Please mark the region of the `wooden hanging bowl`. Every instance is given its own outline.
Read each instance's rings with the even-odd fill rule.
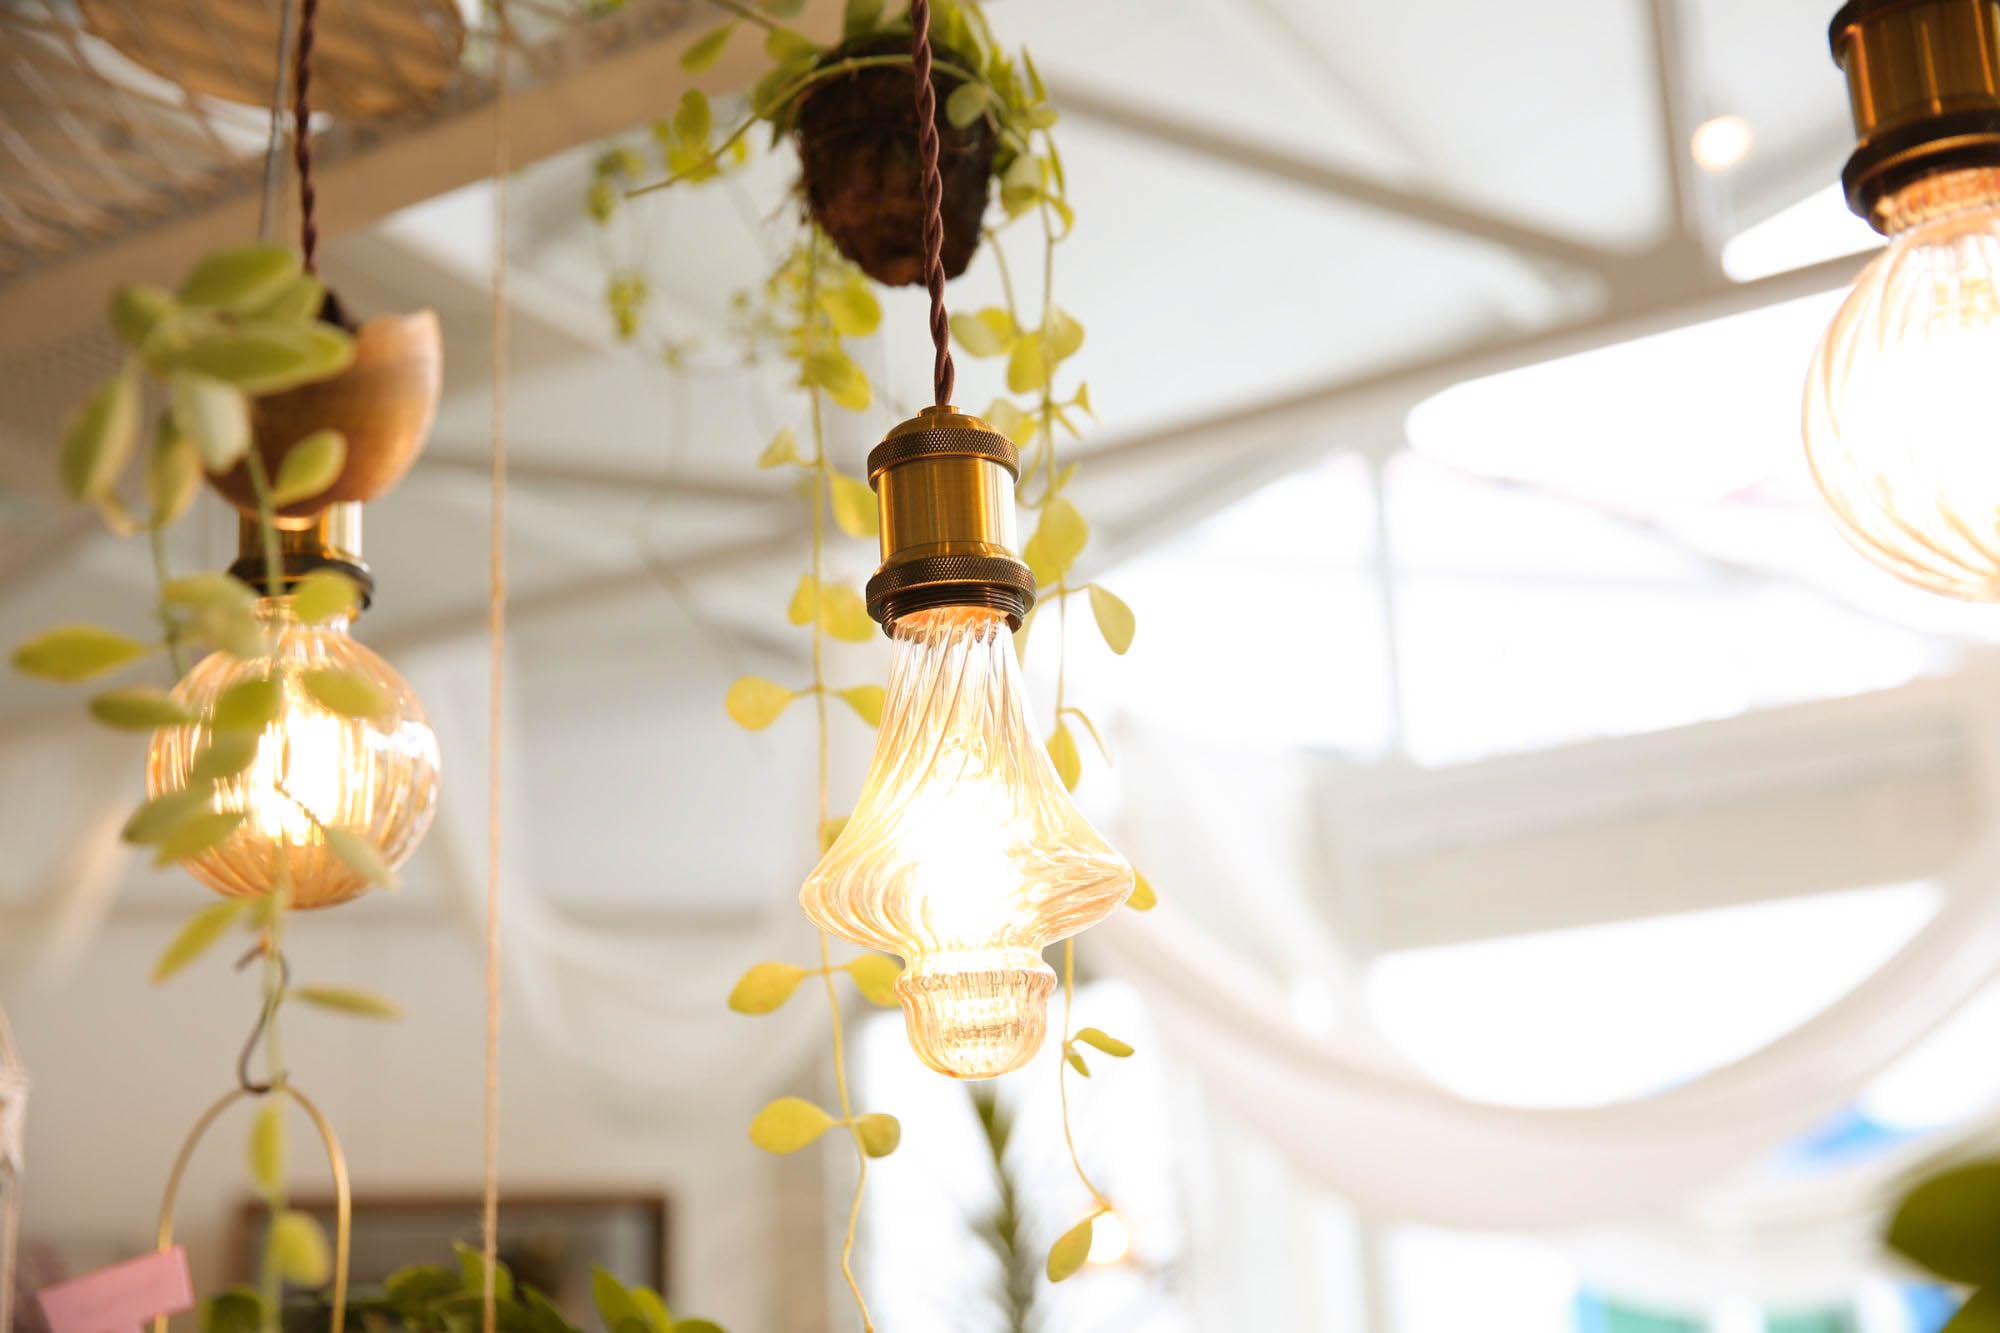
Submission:
[[[326,491],[277,511],[281,526],[305,526],[321,511],[334,503],[372,501],[387,492],[409,471],[429,435],[440,399],[442,359],[440,325],[435,311],[425,310],[406,315],[377,317],[362,324],[355,336],[355,357],[348,369],[332,379],[252,400],[253,443],[273,477],[290,446],[318,429],[340,430],[348,445],[342,474]],[[209,480],[241,512],[254,516],[257,502],[247,469],[241,466]]]

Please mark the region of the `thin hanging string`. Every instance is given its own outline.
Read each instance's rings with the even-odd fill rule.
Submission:
[[[492,445],[489,533],[489,631],[488,806],[485,961],[485,1057],[482,1236],[483,1246],[482,1333],[495,1333],[499,1205],[501,970],[502,725],[507,595],[505,516],[507,474],[505,389],[508,355],[507,260],[507,179],[510,168],[508,81],[509,40],[504,0],[494,0],[494,14],[500,33],[495,56],[495,134],[493,154],[492,357],[491,367]]]
[[[311,57],[315,40],[318,0],[302,0],[293,81],[294,155],[298,178],[300,206],[301,244],[304,272],[316,275],[316,251],[318,239],[310,125],[310,87]]]
[[[11,1333],[16,1281],[16,1260],[19,1230],[21,1175],[7,1152],[5,1141],[0,1139],[0,1333]],[[4,1010],[0,1010],[0,1070],[21,1076],[22,1071],[11,1028]],[[0,1090],[16,1097],[24,1096],[21,1077],[0,1082]],[[24,1116],[24,1106],[15,1106],[10,1114]],[[10,1089],[5,1086],[6,1081],[16,1085]]]
[[[282,166],[281,152],[284,136],[284,106],[293,41],[292,35],[295,7],[293,0],[281,0],[279,31],[274,61],[274,75],[259,213],[258,238],[268,243],[274,231]],[[0,1325],[0,1333],[9,1333],[4,1325]]]
[[[934,365],[935,404],[943,408],[951,403],[955,374],[944,294],[946,277],[942,256],[943,232],[942,213],[943,191],[940,167],[940,143],[936,123],[936,102],[932,79],[932,59],[929,0],[912,0],[910,15],[913,30],[912,53],[924,216],[925,280],[930,300],[930,331],[935,350]]]

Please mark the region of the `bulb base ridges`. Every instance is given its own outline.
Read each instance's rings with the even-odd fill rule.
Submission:
[[[948,957],[927,960],[906,970],[896,985],[912,1047],[927,1066],[941,1073],[963,1080],[990,1079],[1022,1067],[1032,1059],[1045,1037],[1047,1002],[1056,985],[1055,973],[1031,953],[1020,965],[996,965],[990,957],[961,966]]]

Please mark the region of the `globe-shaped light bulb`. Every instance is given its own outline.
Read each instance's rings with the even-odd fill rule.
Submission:
[[[1881,211],[1891,242],[1865,269],[1818,346],[1807,381],[1803,429],[1809,464],[1842,534],[1869,557],[1912,584],[1971,600],[2000,600],[2000,419],[1993,392],[2000,370],[2000,169],[1967,169],[1915,182],[1885,202]]]
[[[226,690],[244,681],[276,675],[283,695],[278,715],[261,733],[255,758],[242,772],[214,785],[214,809],[246,814],[223,842],[181,863],[203,884],[229,897],[261,897],[288,881],[290,906],[305,909],[332,906],[364,893],[370,882],[329,847],[326,829],[347,829],[370,840],[392,868],[408,860],[435,815],[439,756],[436,738],[411,687],[386,661],[350,637],[345,618],[307,625],[292,615],[287,599],[263,600],[258,609],[273,645],[269,656],[245,660],[219,652],[199,662],[172,691],[178,702],[203,715]],[[208,746],[209,727],[197,724],[156,731],[149,751],[147,779],[149,797],[188,789],[194,760]],[[364,719],[336,713],[311,696],[303,682],[304,672],[332,669],[369,681],[388,703],[378,715]]]
[[[1076,810],[1037,735],[1028,725],[1011,636],[1002,613],[982,608],[952,607],[911,613],[894,621],[894,659],[876,751],[855,811],[801,890],[803,910],[818,926],[857,944],[899,956],[906,965],[897,987],[912,1045],[928,1066],[957,1078],[990,1078],[1019,1067],[1034,1055],[1045,1033],[1047,1000],[1056,983],[1041,951],[1099,921],[1126,899],[1134,884],[1133,871]]]

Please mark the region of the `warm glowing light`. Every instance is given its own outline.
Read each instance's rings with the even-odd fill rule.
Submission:
[[[960,1078],[987,1078],[1018,1068],[1040,1047],[1055,978],[1041,950],[1100,921],[1130,894],[1134,873],[1076,810],[1026,715],[1007,621],[995,610],[956,607],[908,614],[895,622],[895,655],[874,759],[855,812],[801,889],[802,906],[815,924],[860,945],[898,955],[906,965],[897,987],[915,1051],[934,1069]]]
[[[1996,448],[1992,388],[2000,351],[2000,170],[1970,168],[1919,181],[1892,198],[1884,209],[1891,243],[1863,272],[1820,344],[1809,373],[1804,406],[1805,442],[1811,468],[1843,534],[1867,555],[1910,583],[1971,600],[2000,600],[2000,448]]]
[[[1690,154],[1697,166],[1708,172],[1721,173],[1735,168],[1747,157],[1754,144],[1754,133],[1749,123],[1740,115],[1726,114],[1711,118],[1695,128],[1690,138]]]
[[[293,907],[316,908],[343,902],[365,891],[369,882],[328,847],[325,829],[349,829],[372,841],[392,867],[403,863],[421,840],[435,814],[438,755],[436,739],[412,690],[386,661],[349,637],[345,620],[306,626],[291,615],[286,604],[266,600],[259,610],[274,639],[269,657],[246,660],[217,652],[196,665],[174,690],[175,699],[204,714],[222,693],[240,682],[277,675],[282,683],[280,713],[261,733],[256,756],[244,771],[215,785],[214,808],[245,813],[245,819],[224,841],[182,863],[200,882],[230,897],[258,897],[272,891],[280,880],[280,855]],[[154,796],[188,788],[195,759],[208,745],[209,729],[196,725],[155,732],[148,760],[148,794]],[[365,720],[339,715],[310,697],[301,673],[324,669],[343,671],[371,682],[389,702],[381,716]]]
[[[1111,1266],[1122,1262],[1130,1255],[1131,1235],[1129,1225],[1116,1211],[1100,1214],[1094,1221],[1091,1234],[1091,1243],[1086,1262],[1092,1265]]]

